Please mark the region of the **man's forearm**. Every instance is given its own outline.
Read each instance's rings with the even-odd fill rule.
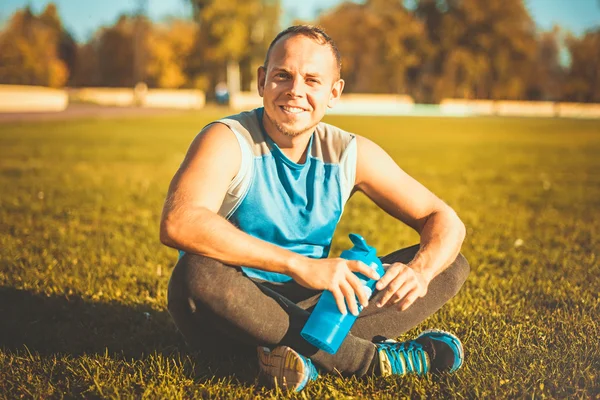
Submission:
[[[197,208],[186,213],[185,217],[174,217],[164,219],[161,225],[161,241],[166,245],[188,252],[202,255],[216,259],[226,264],[247,266],[273,272],[288,274],[301,261],[302,256],[246,234],[235,227],[224,218],[205,208]]]
[[[430,281],[450,265],[456,258],[460,251],[461,246],[465,236],[465,229],[464,225],[454,211],[449,208],[448,209],[434,213],[429,217],[424,225],[420,235],[420,249],[414,259],[409,263],[410,267],[423,273],[427,278]]]

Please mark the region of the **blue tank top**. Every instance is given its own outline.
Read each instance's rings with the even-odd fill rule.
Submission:
[[[217,121],[226,125],[235,133],[242,151],[242,161],[240,170],[230,185],[225,199],[219,213],[245,233],[305,256],[313,258],[327,258],[333,235],[355,182],[356,164],[356,141],[354,135],[324,123],[318,124],[310,139],[305,164],[293,163],[267,134],[262,123],[263,107],[252,111],[239,114]],[[247,276],[275,282],[283,282],[291,280],[290,276],[242,266],[243,271]]]

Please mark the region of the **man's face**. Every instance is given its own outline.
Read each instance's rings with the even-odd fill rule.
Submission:
[[[258,71],[258,90],[263,100],[265,111],[265,127],[269,132],[275,130],[289,137],[293,137],[313,130],[323,117],[328,106],[332,107],[339,98],[343,89],[344,81],[338,78],[336,60],[329,46],[319,44],[312,39],[301,35],[287,36],[280,39],[272,48],[266,68],[260,67]]]

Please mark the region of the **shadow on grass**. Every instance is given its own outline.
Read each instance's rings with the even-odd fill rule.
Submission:
[[[27,350],[46,356],[61,354],[75,356],[109,354],[112,358],[126,360],[141,360],[153,354],[159,354],[169,357],[191,357],[196,365],[195,372],[196,376],[221,378],[234,376],[242,382],[253,381],[256,373],[255,349],[244,346],[228,346],[226,340],[222,338],[222,343],[206,342],[206,346],[194,351],[188,347],[166,311],[158,311],[144,305],[130,306],[114,302],[105,303],[88,301],[76,296],[48,296],[8,287],[0,287],[0,347],[9,352]]]

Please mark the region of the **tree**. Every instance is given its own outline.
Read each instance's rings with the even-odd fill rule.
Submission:
[[[424,26],[411,15],[398,0],[370,0],[363,4],[345,2],[332,11],[320,17],[318,22],[336,42],[342,56],[342,75],[346,82],[346,92],[407,93],[412,85],[408,77],[410,70],[420,65],[424,56],[429,50],[429,44],[424,37]]]
[[[148,39],[148,62],[145,69],[148,85],[165,88],[176,88],[184,86],[190,86],[190,79],[185,73],[186,64],[187,60],[193,49],[197,32],[197,25],[189,21],[175,20],[171,20],[169,23],[156,26],[151,30]]]
[[[62,87],[67,81],[74,65],[76,46],[71,36],[63,27],[54,4],[49,3],[43,12],[38,16],[34,15],[28,7],[22,10],[18,10],[11,18],[4,31],[0,32],[0,82],[12,84],[41,85],[55,87]]]
[[[77,45],[71,34],[63,27],[57,8],[53,3],[49,3],[39,17],[40,22],[53,31],[56,36],[58,56],[65,64],[70,74],[74,70],[76,59]]]
[[[150,87],[171,88],[192,87],[193,83],[186,71],[188,59],[194,48],[198,27],[193,21],[172,19],[160,24],[153,24],[145,17],[138,15],[133,16],[121,15],[115,25],[99,29],[89,43],[79,47],[79,55],[73,85],[82,86],[132,87],[140,81],[144,82]]]
[[[198,81],[204,82],[204,88],[210,96],[216,83],[226,79],[226,69],[228,63],[244,64],[248,69],[258,61],[257,54],[264,56],[269,41],[278,29],[279,0],[190,0],[194,11],[194,17],[199,26],[195,50],[190,59],[188,73]]]
[[[93,87],[102,85],[99,69],[99,64],[97,50],[97,44],[95,40],[91,40],[91,41],[78,47],[76,54],[75,68],[72,73],[71,86],[78,87],[89,86]]]
[[[536,57],[535,24],[521,0],[416,0],[415,16],[426,24],[428,37],[433,44],[435,51],[424,67],[420,82],[427,87],[420,90],[428,96],[428,101],[438,101],[445,97],[456,97],[490,99],[520,99],[525,97],[527,89],[523,73]]]
[[[571,64],[567,74],[564,89],[565,98],[570,101],[587,102],[600,102],[600,28],[595,30],[589,31],[582,37],[578,38],[572,35],[567,37],[566,42],[568,48],[571,56]]]
[[[137,82],[136,75],[134,69],[135,64],[134,59],[134,33],[136,21],[135,18],[127,15],[121,15],[114,26],[101,29],[95,41],[94,47],[96,48],[98,64],[99,80],[100,85],[112,87],[133,87]]]
[[[560,65],[560,51],[559,42],[561,33],[559,27],[555,26],[551,31],[538,33],[536,44],[537,48],[535,61],[530,66],[528,72],[525,74],[527,87],[526,98],[530,100],[536,100],[557,101],[561,99],[562,95],[562,84],[565,74],[564,68]]]

